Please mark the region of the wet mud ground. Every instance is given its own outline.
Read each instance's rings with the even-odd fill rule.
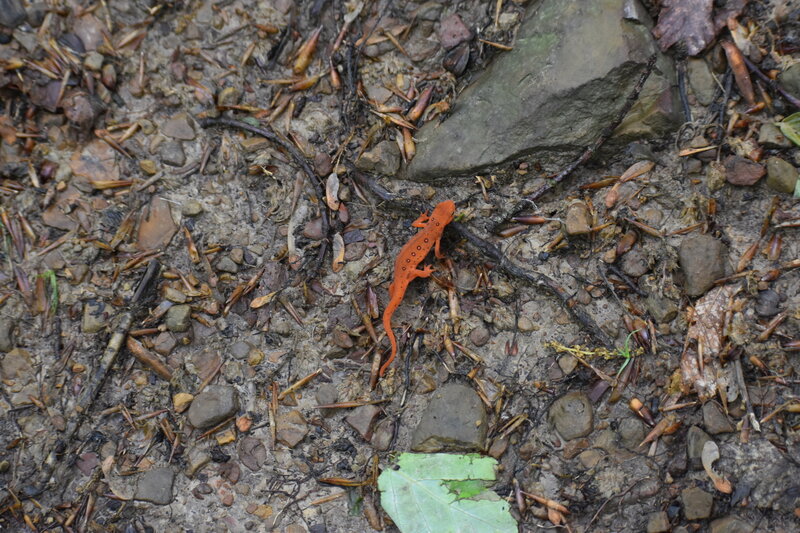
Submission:
[[[560,502],[570,531],[794,531],[798,530],[797,341],[800,336],[798,200],[760,181],[742,186],[730,182],[739,169],[713,165],[736,152],[731,145],[686,156],[680,150],[718,143],[714,138],[681,133],[603,151],[530,210],[546,220],[503,239],[494,233],[517,201],[548,179],[535,161],[515,162],[491,175],[417,183],[385,175],[402,157],[375,150],[381,140],[395,142],[402,129],[374,104],[408,105],[388,88],[406,89],[423,81],[436,86],[436,101],[450,101],[500,50],[472,43],[467,70],[457,77],[442,69],[441,21],[455,11],[486,39],[513,45],[516,16],[502,29],[491,29],[495,9],[477,2],[437,6],[233,1],[142,5],[136,2],[77,6],[26,23],[3,49],[3,266],[0,274],[3,419],[0,423],[0,530],[346,532],[396,529],[382,510],[373,474],[416,443],[421,419],[453,385],[467,386],[480,401],[452,405],[453,420],[485,417],[485,439],[476,446],[500,461],[496,492],[510,501],[521,531],[557,530],[545,508],[519,491]],[[596,327],[579,323],[552,291],[502,272],[483,250],[448,228],[433,278],[413,282],[392,321],[402,349],[394,365],[374,389],[376,358],[389,350],[380,321],[397,252],[413,233],[419,206],[454,199],[459,223],[498,246],[510,261],[551,278]],[[728,133],[797,166],[797,146],[764,142],[746,127]],[[272,127],[285,146],[236,128],[200,124],[221,115]],[[619,199],[608,208],[609,187],[577,188],[620,174],[645,160],[653,168],[616,189]],[[717,444],[716,473],[732,484],[730,492],[720,491],[701,463],[705,441]],[[298,51],[318,27],[320,40],[306,73],[296,74]],[[64,53],[65,43],[43,55],[33,36],[40,30],[84,50]],[[714,121],[714,110],[689,93],[694,119]],[[357,39],[377,23],[384,31],[357,54]],[[41,61],[16,81],[15,58]],[[706,369],[689,368],[697,350],[711,352]],[[398,199],[383,201],[369,188],[373,179]],[[350,13],[354,19],[337,52],[330,51]],[[503,11],[521,16],[526,6],[511,2]],[[143,278],[151,281],[141,298],[131,303]],[[44,72],[71,75],[67,87]],[[463,451],[464,442],[443,444],[442,451]],[[284,395],[286,388],[309,374],[312,379]],[[292,151],[309,164],[316,188]],[[753,124],[773,121],[768,109]],[[457,432],[445,421],[434,432]],[[352,401],[336,409],[317,406]],[[365,482],[342,487],[342,479]]]

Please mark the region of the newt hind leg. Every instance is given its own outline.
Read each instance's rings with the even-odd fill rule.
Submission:
[[[420,269],[415,269],[410,272],[413,277],[425,278],[430,277],[434,271],[433,265],[425,265]]]

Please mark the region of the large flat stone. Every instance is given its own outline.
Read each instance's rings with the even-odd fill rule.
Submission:
[[[417,154],[407,169],[406,177],[418,180],[470,174],[524,158],[548,165],[560,165],[573,158],[594,141],[619,112],[646,66],[649,56],[657,53],[658,61],[636,104],[617,130],[618,139],[625,142],[664,132],[675,127],[677,103],[670,81],[673,70],[670,60],[660,54],[650,32],[650,19],[636,0],[545,0],[531,9],[519,31],[512,51],[497,58],[477,80],[461,94],[450,117],[443,123],[427,123],[417,134]]]
[[[452,452],[459,451],[480,451],[484,450],[487,427],[487,415],[481,399],[470,387],[457,383],[450,383],[433,392],[431,400],[412,436],[412,450],[427,453],[446,451]]]

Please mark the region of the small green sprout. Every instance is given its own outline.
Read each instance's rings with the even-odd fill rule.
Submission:
[[[616,377],[618,378],[631,361],[636,354],[636,351],[631,351],[630,341],[633,335],[642,330],[638,329],[628,334],[626,338],[625,342],[623,347],[617,350],[618,355],[626,359],[618,371]]]

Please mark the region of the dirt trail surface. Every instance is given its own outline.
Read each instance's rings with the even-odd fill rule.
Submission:
[[[0,531],[278,531],[290,533],[397,531],[376,481],[401,452],[481,454],[498,460],[493,487],[522,531],[627,532],[788,532],[800,530],[800,181],[800,117],[800,6],[795,2],[580,1],[442,2],[340,1],[32,2],[0,0],[0,266]],[[457,213],[442,235],[443,259],[427,258],[434,275],[413,282],[391,318],[400,351],[382,379],[377,373],[390,351],[381,320],[398,253],[413,234],[419,212],[453,199]],[[409,509],[391,507],[421,526],[446,514]]]

